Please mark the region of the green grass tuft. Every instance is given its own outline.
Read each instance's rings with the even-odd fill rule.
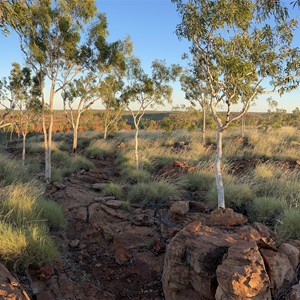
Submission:
[[[300,239],[300,209],[298,208],[290,208],[286,210],[285,210],[281,218],[276,227],[277,235],[278,233],[279,238],[284,240],[291,239]]]
[[[213,184],[214,186],[215,179],[214,175],[206,172],[199,172],[195,173],[189,173],[181,177],[181,184],[186,188],[192,191],[206,191],[210,189]]]
[[[227,182],[225,180],[224,185],[225,203],[226,207],[229,207],[240,213],[246,213],[247,209],[254,197],[254,193],[248,185],[244,184],[235,183],[231,181]],[[218,202],[218,198],[216,185],[213,185],[208,192],[207,199],[212,208],[216,206]]]
[[[124,198],[123,186],[119,184],[115,183],[110,183],[106,186],[105,186],[101,192],[101,195],[104,196],[113,196],[117,199],[119,199],[119,200]]]
[[[145,207],[153,207],[157,208],[160,207],[164,207],[168,203],[169,197],[175,197],[180,195],[180,193],[175,185],[162,181],[158,182],[140,183],[132,187],[127,196],[129,203],[139,204]]]

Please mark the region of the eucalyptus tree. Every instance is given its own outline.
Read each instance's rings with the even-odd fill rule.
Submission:
[[[7,111],[12,113],[10,125],[13,125],[17,132],[22,135],[23,150],[22,151],[22,166],[25,162],[26,148],[26,139],[30,123],[34,121],[38,116],[39,110],[41,106],[40,99],[40,94],[36,77],[32,77],[30,69],[26,67],[22,68],[17,62],[13,63],[9,78],[5,80],[0,89],[3,101],[8,103]]]
[[[126,105],[121,99],[120,94],[122,91],[124,83],[117,77],[112,75],[107,77],[100,83],[101,97],[101,102],[104,107],[104,111],[102,115],[102,121],[104,133],[104,139],[106,141],[109,130],[121,117]]]
[[[169,84],[179,76],[182,68],[177,65],[171,65],[169,68],[164,61],[154,60],[152,63],[152,74],[150,75],[146,74],[144,70],[142,69],[140,61],[135,57],[131,57],[128,70],[128,81],[123,93],[122,96],[123,101],[128,104],[126,106],[132,115],[135,128],[135,163],[136,169],[139,169],[138,139],[140,123],[146,111],[146,109],[153,108],[159,105],[163,105],[165,102],[170,103],[172,102],[172,93],[173,89]]]
[[[21,49],[24,53],[27,65],[32,69],[38,77],[42,103],[42,120],[44,137],[45,155],[45,179],[50,182],[51,176],[51,158],[52,136],[54,117],[54,103],[56,99],[67,84],[73,81],[76,76],[82,71],[82,63],[90,54],[88,47],[84,46],[84,41],[82,40],[83,26],[89,22],[96,12],[96,7],[93,0],[86,1],[72,0],[67,1],[59,0],[54,1],[48,0],[25,0],[20,2],[21,8],[18,14],[18,18],[14,23],[13,28],[19,36]],[[49,83],[49,93],[46,93],[45,83]],[[46,105],[50,107],[46,115]]]
[[[199,70],[194,66],[190,63],[190,68],[185,72],[183,74],[180,79],[182,89],[185,93],[185,98],[195,107],[197,102],[200,105],[202,113],[202,142],[204,146],[206,143],[206,111],[208,107],[208,103],[210,95],[209,93],[209,89],[206,82],[201,77],[201,72],[199,75]]]
[[[78,132],[80,121],[82,114],[90,108],[99,98],[99,91],[97,79],[91,72],[86,75],[74,80],[73,82],[66,86],[62,93],[63,102],[64,106],[64,111],[67,121],[71,124],[73,131],[73,141],[72,150],[74,154],[77,149],[78,136]],[[73,106],[76,105],[75,113]]]
[[[218,207],[225,208],[224,190],[221,167],[222,153],[222,135],[229,125],[243,116],[247,111],[251,103],[259,94],[278,91],[282,93],[298,87],[297,69],[299,65],[299,48],[292,48],[293,32],[297,24],[296,20],[281,18],[275,19],[273,15],[265,16],[262,22],[261,10],[256,1],[246,0],[242,1],[236,0],[218,0],[214,1],[204,0],[172,0],[176,5],[183,22],[177,26],[177,35],[181,38],[186,38],[191,42],[190,51],[199,72],[209,88],[211,113],[217,125],[217,147],[215,159],[215,166],[216,182],[218,193]],[[231,112],[232,106],[238,103],[242,105],[241,111],[233,116]],[[224,117],[220,112],[220,106],[227,112]],[[265,89],[268,83],[271,87],[269,92]]]

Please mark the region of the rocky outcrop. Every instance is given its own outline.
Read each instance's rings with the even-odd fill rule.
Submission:
[[[276,297],[285,291],[292,283],[296,283],[296,275],[293,267],[287,255],[268,249],[260,249],[261,253],[264,259],[270,277],[272,294]]]
[[[218,266],[216,274],[218,283],[219,285],[217,289],[216,296],[216,300],[229,299],[249,299],[247,298],[266,300],[271,300],[270,285],[269,277],[266,271],[263,259],[258,249],[257,244],[253,241],[239,241],[239,242],[230,247],[227,254],[224,258],[222,264]]]
[[[17,279],[15,279],[7,269],[5,266],[0,263],[0,299],[9,300],[30,300],[29,296],[27,294],[23,288],[21,286]]]
[[[182,300],[186,299],[193,300],[199,299],[208,300],[213,299],[222,300],[247,299],[266,300],[281,297],[296,281],[296,275],[295,271],[299,263],[299,248],[297,242],[290,243],[284,243],[277,249],[272,239],[270,230],[262,224],[257,223],[252,226],[245,224],[246,218],[229,209],[223,210],[218,209],[202,222],[194,222],[178,232],[167,247],[165,258],[163,277],[163,288],[166,300]],[[291,299],[295,299],[299,287],[294,286],[291,293]]]

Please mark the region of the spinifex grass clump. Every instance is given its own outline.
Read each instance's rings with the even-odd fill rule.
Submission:
[[[248,210],[248,214],[254,222],[255,221],[261,222],[269,226],[270,226],[274,227],[281,215],[287,207],[285,200],[283,199],[272,197],[256,197],[253,201]]]
[[[71,156],[65,152],[59,150],[55,150],[52,155],[53,168],[52,169],[52,181],[62,181],[64,177],[76,172],[77,171],[82,170],[80,169],[88,170],[94,167],[94,165],[90,160],[83,156],[79,155]]]
[[[297,208],[290,208],[285,210],[281,218],[276,227],[276,230],[279,237],[280,238],[285,240],[290,239],[300,239],[300,211],[299,207]]]
[[[181,180],[181,184],[188,189],[192,191],[207,191],[214,185],[215,179],[214,175],[207,172],[201,171],[199,172],[193,173],[189,173],[183,176]]]
[[[246,184],[237,183],[230,180],[224,183],[224,187],[226,206],[233,209],[238,212],[242,213],[246,213],[247,209],[255,196],[253,190]],[[217,203],[217,189],[215,183],[209,190],[207,195],[207,199],[211,207],[215,207]]]
[[[0,153],[0,183],[3,185],[8,185],[13,183],[14,182],[25,182],[29,179],[26,173],[26,169],[19,164],[21,163],[13,159],[7,155]]]
[[[58,229],[64,227],[64,219],[62,211],[59,205],[52,201],[43,198],[43,192],[40,186],[35,182],[30,182],[26,183],[16,183],[2,189],[0,195],[0,259],[12,265],[16,268],[26,268],[33,263],[41,265],[51,262],[56,257],[58,252],[56,247],[48,232],[50,228]]]
[[[104,187],[101,192],[101,195],[104,196],[114,196],[115,198],[120,200],[124,198],[123,186],[119,184],[115,183],[110,183]]]
[[[176,186],[168,182],[162,181],[157,182],[141,183],[132,186],[127,196],[129,203],[139,204],[144,207],[151,207],[158,208],[166,206],[168,202],[170,197],[180,196],[180,192]]]
[[[115,150],[112,144],[106,141],[102,141],[98,140],[93,142],[85,149],[85,151],[88,157],[93,158],[102,158],[102,159],[114,153],[114,149]]]
[[[132,184],[145,182],[149,182],[151,176],[149,172],[145,170],[141,169],[137,169],[130,167],[124,167],[120,172],[121,179]]]

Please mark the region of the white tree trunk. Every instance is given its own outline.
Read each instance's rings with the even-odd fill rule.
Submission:
[[[205,105],[203,105],[202,112],[202,116],[203,120],[202,125],[202,143],[204,147],[206,143],[206,110]]]
[[[22,166],[26,165],[25,164],[26,152],[26,138],[27,134],[25,133],[23,133],[22,136],[23,149],[22,150]]]
[[[75,153],[77,149],[78,143],[78,126],[75,125],[73,128],[73,141],[72,152]]]
[[[105,141],[107,138],[108,127],[106,124],[104,127],[104,137],[103,137]]]
[[[241,119],[241,137],[244,138],[245,136],[245,123],[244,116],[242,116]]]
[[[135,137],[135,162],[136,168],[138,171],[139,167],[139,162],[138,147],[138,137],[139,129],[137,124],[136,128]]]
[[[217,148],[216,153],[214,166],[215,170],[216,181],[218,197],[218,208],[224,208],[225,210],[225,205],[224,188],[223,183],[221,166],[222,154],[222,131],[220,126],[218,126],[217,133]]]

